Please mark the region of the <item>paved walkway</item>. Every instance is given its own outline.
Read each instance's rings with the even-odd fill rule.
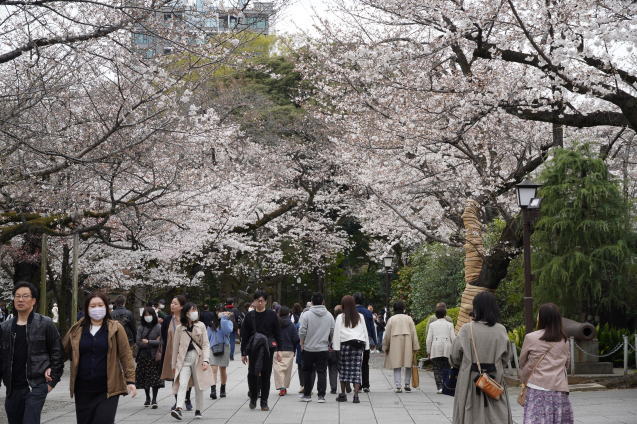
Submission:
[[[206,393],[203,421],[193,420],[193,412],[184,412],[184,423],[193,421],[214,424],[355,424],[359,423],[396,424],[439,424],[451,422],[453,398],[436,394],[431,373],[421,371],[421,387],[413,392],[397,394],[392,392],[393,377],[390,371],[382,369],[382,354],[372,354],[373,369],[369,372],[372,390],[369,394],[361,393],[361,404],[351,404],[351,395],[348,403],[338,403],[334,401],[335,396],[328,394],[326,404],[298,402],[297,393],[299,388],[297,375],[293,376],[293,384],[288,396],[281,398],[273,391],[270,396],[270,412],[249,409],[247,402],[246,368],[238,361],[232,361],[229,371],[228,398],[211,401]],[[576,392],[571,394],[577,424],[637,424],[637,390],[613,390],[596,392]],[[143,390],[134,400],[127,396],[120,399],[116,423],[129,424],[173,423],[178,422],[169,415],[169,410],[174,400],[167,389],[161,389],[159,397],[159,409],[153,410],[142,406],[144,398]],[[42,422],[48,424],[75,424],[74,406],[68,394],[68,379],[65,378],[48,397]],[[515,401],[518,389],[511,389],[510,393],[515,423],[520,423],[522,411]],[[7,422],[3,409],[0,413],[0,423]],[[0,402],[4,403],[4,387],[0,395]]]

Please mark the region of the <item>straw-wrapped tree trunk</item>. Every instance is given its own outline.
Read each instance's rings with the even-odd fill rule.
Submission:
[[[465,281],[466,285],[463,293],[461,299],[460,311],[456,325],[456,331],[459,331],[462,326],[470,320],[469,314],[472,310],[472,303],[475,296],[484,291],[493,291],[492,289],[479,285],[480,277],[482,273],[484,262],[484,248],[481,223],[479,218],[480,212],[480,205],[474,200],[468,200],[463,213],[462,217],[466,233],[464,248],[465,250]]]

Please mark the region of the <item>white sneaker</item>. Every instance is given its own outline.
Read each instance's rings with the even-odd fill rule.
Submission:
[[[442,389],[438,389],[437,392],[437,394],[442,394]]]
[[[402,393],[402,388],[398,387],[394,389],[394,392],[397,393]]]

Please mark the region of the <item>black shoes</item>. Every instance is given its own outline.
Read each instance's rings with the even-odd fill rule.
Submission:
[[[407,392],[411,392],[411,390],[410,386],[404,386],[404,391]]]
[[[152,400],[151,405],[151,409],[158,409],[158,405],[156,400]]]
[[[268,404],[263,402],[261,402],[261,411],[268,411],[270,410]]]
[[[214,386],[211,386],[210,398],[214,400],[215,399],[217,399],[216,389],[216,385],[212,385]]]
[[[186,399],[185,402],[186,409],[187,411],[191,411],[193,408],[192,404],[190,399]]]
[[[249,406],[250,409],[255,409],[256,407],[256,398],[254,399],[250,399]]]
[[[225,384],[221,384],[220,388],[220,392],[219,396],[222,398],[225,398],[226,396],[226,386]]]
[[[145,402],[144,403],[144,407],[146,407],[146,408],[150,406],[151,402],[150,399],[147,398]]]
[[[360,403],[359,397],[356,393],[353,397],[353,403]]]
[[[363,390],[365,393],[371,392],[370,391],[369,387],[364,387]]]
[[[330,393],[332,394],[336,394],[337,392],[337,390],[335,389],[331,389]]]
[[[345,393],[341,393],[337,396],[336,401],[339,402],[347,402],[347,395]]]
[[[202,418],[202,414],[200,410],[196,410],[194,416],[195,419],[200,419]]]
[[[180,408],[176,408],[171,410],[171,416],[176,419],[178,420],[182,420],[182,412]]]

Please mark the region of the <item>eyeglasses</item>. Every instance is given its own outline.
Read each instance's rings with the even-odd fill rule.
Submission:
[[[16,300],[27,300],[33,296],[29,295],[15,295],[14,298]]]

